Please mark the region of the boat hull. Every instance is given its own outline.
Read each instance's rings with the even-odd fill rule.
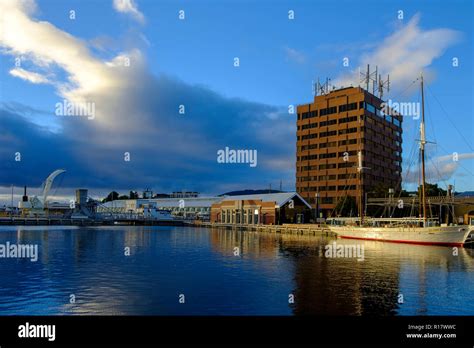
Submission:
[[[427,227],[426,228],[418,227],[369,227],[347,226],[329,226],[330,230],[335,233],[338,237],[352,239],[372,240],[388,242],[428,245],[459,246],[463,246],[468,236],[472,231],[466,226]]]

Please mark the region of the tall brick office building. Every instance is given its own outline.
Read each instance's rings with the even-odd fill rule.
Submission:
[[[350,87],[331,91],[323,95],[315,95],[313,103],[297,106],[297,134],[296,191],[315,208],[318,195],[318,207],[324,216],[329,216],[336,206],[339,197],[350,196],[357,197],[361,188],[363,197],[379,184],[398,190],[401,186],[402,116],[394,116],[384,115],[381,111],[382,100],[360,87]],[[363,171],[360,185],[357,173],[358,153],[359,149],[362,153],[363,166],[370,168]]]

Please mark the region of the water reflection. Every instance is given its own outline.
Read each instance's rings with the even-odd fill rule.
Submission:
[[[273,257],[277,254],[286,258],[294,264],[295,303],[290,305],[294,314],[299,315],[393,315],[397,314],[416,315],[431,314],[470,315],[474,314],[474,305],[470,299],[474,290],[474,254],[472,249],[423,246],[380,242],[337,239],[337,245],[363,245],[365,252],[365,259],[361,262],[354,258],[325,258],[325,246],[334,242],[335,238],[297,235],[215,230],[211,238],[214,247],[224,253],[229,254],[233,246],[237,245],[251,257]]]
[[[353,258],[329,258],[324,255],[325,247],[336,240],[326,237],[272,234],[201,228],[112,226],[108,227],[68,227],[0,226],[0,243],[39,244],[39,262],[22,259],[0,259],[0,315],[23,314],[34,314],[181,315],[413,315],[419,314],[473,315],[474,305],[471,299],[474,288],[474,254],[472,249],[458,249],[456,254],[451,248],[419,246],[374,242],[337,240],[338,245],[361,244],[364,248],[364,262]],[[186,294],[186,305],[179,304],[177,299],[180,293]],[[295,303],[288,303],[289,295],[294,295]],[[70,303],[70,294],[75,294],[76,302]],[[125,256],[125,248],[130,248],[130,256]],[[399,303],[400,295],[404,296],[403,303]]]

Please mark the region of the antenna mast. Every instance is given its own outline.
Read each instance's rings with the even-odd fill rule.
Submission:
[[[375,95],[378,93],[379,98],[382,99],[384,91],[384,88],[388,93],[390,90],[390,84],[389,75],[387,75],[387,80],[384,81],[378,71],[378,66],[376,66],[375,71],[371,72],[370,70],[370,66],[368,63],[366,72],[362,73],[359,66],[359,87],[365,85],[365,90],[370,93],[370,87],[372,84],[372,94]]]
[[[326,81],[324,83],[320,83],[319,77],[316,84],[314,87],[313,93],[317,96],[321,95],[325,95],[329,93],[331,90],[331,86],[333,90],[335,88],[331,83],[331,79],[327,78],[326,77]]]
[[[385,88],[388,94],[390,91],[390,82],[389,75],[387,75],[387,80],[383,81],[381,76],[379,73],[378,84],[378,90],[379,98],[382,99],[383,99],[384,90]]]
[[[375,94],[376,87],[378,90],[378,68],[376,65],[376,69],[374,72],[370,72],[370,66],[368,63],[366,73],[361,73],[359,67],[359,75],[360,79],[359,82],[359,87],[361,84],[365,85],[365,90],[370,93],[370,85],[372,82],[372,94],[376,95]]]

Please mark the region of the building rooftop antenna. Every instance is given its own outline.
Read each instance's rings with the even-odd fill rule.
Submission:
[[[378,83],[378,67],[376,67],[376,70],[372,72],[370,70],[370,66],[371,65],[367,64],[367,69],[365,73],[362,73],[359,66],[359,88],[361,85],[365,85],[365,90],[370,93],[370,86],[372,82],[372,89],[373,93],[371,94],[375,94],[375,90]]]
[[[385,89],[388,94],[390,91],[390,83],[389,74],[387,74],[387,78],[384,82],[384,80],[382,80],[381,75],[379,75],[378,84],[378,90],[379,98],[381,99],[383,98],[384,90]]]
[[[329,93],[330,91],[335,89],[335,87],[331,85],[331,80],[330,78],[326,78],[326,81],[323,83],[321,83],[318,77],[316,88],[315,86],[316,95],[325,95]]]

